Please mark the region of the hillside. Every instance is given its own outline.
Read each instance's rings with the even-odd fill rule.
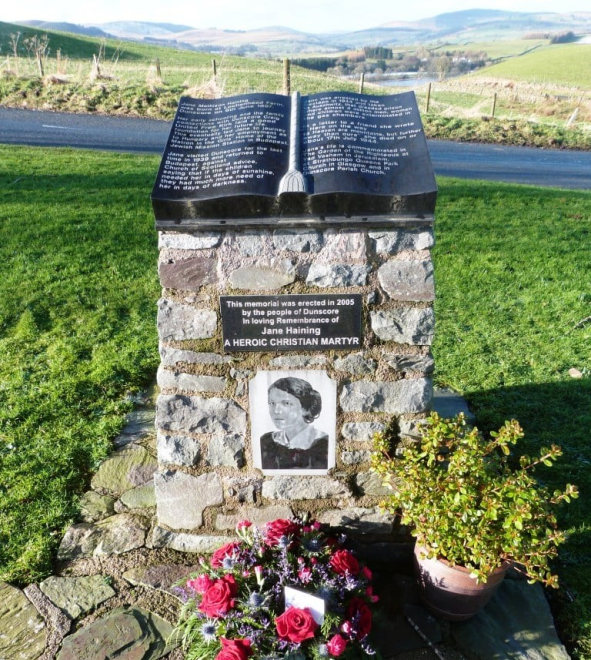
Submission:
[[[576,44],[545,45],[519,57],[510,58],[500,63],[484,69],[468,77],[468,79],[493,78],[532,83],[582,88],[587,90],[591,89],[591,44]]]
[[[237,30],[213,29],[208,26],[193,26],[135,21],[124,21],[92,24],[84,27],[66,28],[70,32],[96,28],[117,38],[153,42],[179,47],[251,54],[283,55],[305,53],[331,53],[370,45],[393,46],[404,44],[430,44],[444,40],[449,43],[455,43],[520,38],[529,33],[553,33],[570,30],[578,34],[591,33],[591,12],[552,13],[544,12],[529,13],[498,10],[471,9],[462,11],[444,13],[413,22],[392,21],[367,29],[345,33],[311,33],[298,31],[282,26],[268,26],[253,30]],[[45,24],[46,29],[65,30],[65,24]]]

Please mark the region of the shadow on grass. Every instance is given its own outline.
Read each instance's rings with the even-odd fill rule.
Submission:
[[[499,428],[507,419],[518,419],[526,434],[516,453],[534,453],[542,447],[553,443],[562,447],[563,454],[552,468],[541,467],[537,476],[551,489],[563,489],[566,483],[577,484],[581,496],[558,511],[559,526],[568,532],[567,542],[560,548],[557,566],[561,587],[558,591],[550,590],[548,594],[560,635],[573,657],[581,658],[591,651],[591,637],[588,623],[591,619],[591,522],[588,494],[591,490],[591,444],[590,440],[591,418],[591,379],[575,379],[565,382],[532,384],[465,393],[471,409],[475,413],[478,427],[486,433]]]

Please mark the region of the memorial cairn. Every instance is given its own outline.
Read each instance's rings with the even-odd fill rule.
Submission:
[[[307,515],[346,533],[369,558],[377,547],[382,559],[407,536],[377,506],[385,490],[369,465],[372,435],[396,417],[402,439],[411,438],[431,407],[433,359],[430,350],[434,332],[432,244],[437,188],[414,93],[378,97],[336,92],[305,97],[255,94],[212,100],[181,98],[152,194],[159,239],[159,273],[163,292],[157,308],[161,360],[156,418],[159,468],[155,476],[158,523],[154,533],[154,546],[208,554],[234,538],[237,523],[246,519],[260,526],[269,521]]]

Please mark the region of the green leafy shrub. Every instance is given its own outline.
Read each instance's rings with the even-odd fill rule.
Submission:
[[[372,456],[372,467],[394,491],[382,505],[392,514],[401,510],[402,524],[413,524],[417,542],[427,549],[429,558],[444,558],[452,564],[469,568],[473,577],[480,581],[486,581],[487,575],[508,561],[534,581],[539,581],[549,586],[557,586],[557,577],[551,572],[550,562],[557,554],[557,546],[565,540],[565,534],[558,530],[554,510],[556,504],[578,496],[577,488],[569,484],[564,491],[550,492],[535,479],[534,470],[540,464],[550,466],[561,453],[560,447],[542,448],[537,457],[521,456],[516,467],[511,466],[510,447],[523,437],[523,431],[516,420],[507,422],[487,441],[477,429],[468,426],[462,413],[453,419],[445,419],[433,412],[421,429],[420,441],[405,449],[400,458],[392,458],[391,449],[396,430],[391,426],[375,437],[375,450]]]

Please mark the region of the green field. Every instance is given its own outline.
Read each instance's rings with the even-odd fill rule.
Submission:
[[[482,76],[514,80],[543,85],[554,85],[566,87],[576,87],[587,90],[591,90],[591,44],[559,44],[542,47],[532,52],[519,57],[514,57],[475,73],[472,77]]]
[[[498,39],[500,40],[481,42],[461,42],[450,44],[444,44],[434,49],[437,51],[449,51],[459,50],[475,52],[485,52],[491,59],[495,60],[519,56],[526,52],[544,45],[548,44],[548,40],[532,39]]]
[[[156,237],[149,197],[159,158],[64,150],[2,147],[0,156],[0,445],[0,579],[26,583],[50,574],[54,552],[67,525],[75,518],[77,502],[131,407],[126,395],[153,381],[158,362],[155,316],[158,294]],[[558,569],[564,587],[554,595],[561,631],[576,659],[591,658],[591,552],[589,515],[591,398],[591,254],[588,249],[591,232],[591,193],[443,179],[440,183],[436,228],[437,333],[434,347],[437,383],[458,390],[468,398],[484,431],[499,427],[504,420],[515,416],[523,425],[530,448],[554,442],[563,446],[565,456],[543,477],[552,488],[572,482],[580,486],[581,498],[561,511],[561,522],[570,532]],[[569,369],[577,368],[583,377],[572,379]]]

